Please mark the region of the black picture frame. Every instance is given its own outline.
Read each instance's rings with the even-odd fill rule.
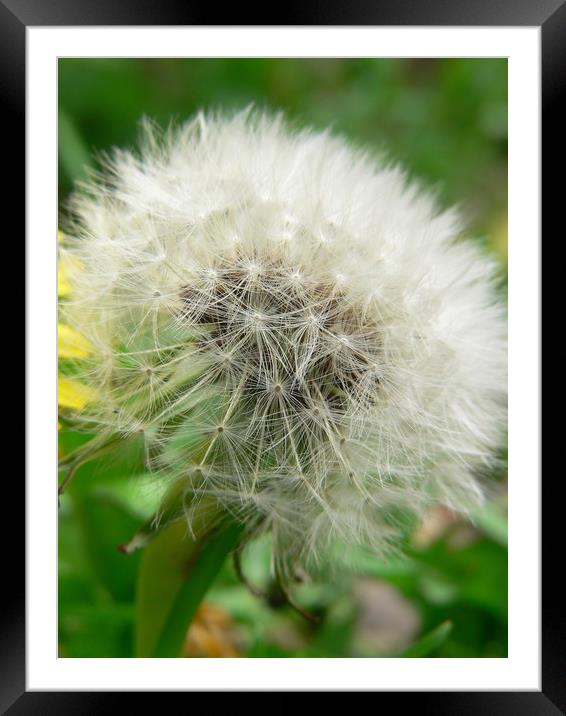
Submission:
[[[0,92],[3,106],[4,142],[12,147],[24,147],[26,26],[139,25],[210,25],[218,12],[223,24],[254,25],[263,24],[308,25],[538,26],[542,30],[542,102],[544,142],[543,146],[544,226],[558,225],[558,211],[562,210],[563,181],[553,179],[560,176],[563,120],[559,105],[566,75],[566,1],[562,0],[395,0],[368,2],[358,0],[345,3],[302,3],[300,11],[284,14],[275,22],[257,22],[259,16],[238,4],[219,11],[205,6],[166,0],[0,0]],[[562,591],[556,581],[562,577],[552,554],[563,540],[562,523],[558,515],[559,507],[550,487],[543,491],[543,543],[542,690],[538,692],[379,692],[379,705],[383,707],[383,699],[402,699],[405,706],[411,701],[421,714],[504,714],[541,716],[564,713],[566,709],[564,615]],[[0,615],[0,712],[16,716],[27,714],[97,714],[125,704],[120,695],[101,692],[26,692],[25,628],[25,566],[23,520],[3,520],[5,550],[12,556],[13,566],[4,568],[4,596],[6,603]],[[17,206],[24,216],[24,164],[22,152],[18,150],[10,164],[9,179],[4,188],[4,203],[15,217]],[[4,504],[20,514],[24,503],[24,481],[14,471],[4,484]],[[143,692],[146,708],[156,698]],[[555,568],[543,570],[552,563]]]

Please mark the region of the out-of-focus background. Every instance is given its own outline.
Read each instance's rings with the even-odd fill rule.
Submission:
[[[82,178],[93,153],[135,143],[140,116],[147,115],[163,125],[184,119],[200,108],[240,109],[249,105],[283,110],[298,124],[333,128],[356,143],[383,150],[436,191],[442,204],[459,204],[473,238],[496,256],[501,265],[501,292],[505,295],[507,250],[507,61],[502,59],[63,59],[59,60],[59,194],[62,214],[74,181]],[[342,657],[346,656],[503,657],[507,655],[507,550],[505,453],[492,480],[492,497],[470,523],[436,507],[411,535],[407,558],[382,562],[363,550],[352,550],[349,568],[296,589],[295,600],[320,619],[315,625],[273,598],[270,605],[254,596],[238,579],[231,563],[226,564],[185,638],[185,656],[232,657]],[[139,487],[144,479],[119,466],[94,461],[82,467],[61,502],[59,536],[59,655],[63,657],[131,657],[139,554],[127,556],[117,550],[153,510],[151,495]],[[243,567],[248,579],[261,587],[268,581],[269,542],[258,542],[244,554]],[[64,426],[60,431],[60,450],[64,455],[82,439]]]

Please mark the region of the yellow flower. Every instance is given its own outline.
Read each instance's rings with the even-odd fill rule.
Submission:
[[[59,377],[58,384],[58,403],[60,407],[78,410],[82,409],[86,404],[95,400],[96,396],[95,392],[87,386],[72,379],[63,377]]]
[[[73,273],[75,273],[81,269],[81,264],[77,259],[67,256],[59,257],[58,268],[58,296],[68,296],[71,292],[71,286],[70,279]]]
[[[70,280],[72,275],[83,268],[82,264],[77,258],[66,255],[60,255],[58,262],[58,296],[68,296],[71,292],[71,284]],[[61,244],[64,240],[65,236],[60,229],[58,232],[58,244]]]
[[[96,397],[95,392],[87,386],[71,378],[59,377],[58,384],[58,403],[60,407],[81,410],[88,402],[92,402]],[[69,326],[59,323],[58,328],[58,357],[63,358],[74,359],[87,357],[92,351],[92,347],[89,341]],[[68,257],[63,257],[59,259],[58,272],[58,296],[67,296],[71,290],[69,279],[71,272],[80,269],[80,263],[75,259]],[[64,238],[63,232],[58,231],[58,243],[62,242]]]
[[[76,331],[65,324],[58,323],[58,356],[61,358],[83,358],[88,356],[92,351],[92,347],[89,341]]]

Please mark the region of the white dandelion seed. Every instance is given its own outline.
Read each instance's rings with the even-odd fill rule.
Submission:
[[[105,434],[144,432],[152,470],[159,476],[186,481],[191,493],[211,496],[252,529],[272,531],[275,559],[281,571],[318,562],[334,540],[361,543],[383,552],[395,544],[395,525],[400,513],[419,515],[435,501],[464,512],[483,499],[481,476],[492,464],[504,432],[506,403],[506,322],[494,292],[495,265],[471,243],[459,240],[461,228],[455,211],[440,211],[431,197],[406,179],[402,171],[353,149],[328,133],[291,132],[281,119],[247,112],[230,118],[204,115],[164,135],[147,125],[139,154],[116,150],[102,177],[73,196],[67,249],[83,268],[73,274],[72,299],[62,307],[64,321],[93,345],[81,379],[98,395],[76,418]]]

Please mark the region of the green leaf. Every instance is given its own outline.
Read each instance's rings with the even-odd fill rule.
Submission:
[[[86,433],[83,431],[74,430],[72,427],[68,427],[64,416],[59,416],[59,420],[63,425],[58,431],[58,442],[59,458],[60,462],[66,459],[67,455],[94,439],[97,435],[90,433]]]
[[[125,555],[118,550],[118,546],[126,540],[139,525],[139,517],[129,510],[113,495],[102,489],[73,495],[72,504],[78,529],[91,570],[98,581],[116,602],[134,602],[136,579],[141,555]]]
[[[418,658],[428,656],[442,645],[448,637],[453,627],[452,622],[446,621],[431,631],[416,642],[404,652],[400,655],[404,658]]]

